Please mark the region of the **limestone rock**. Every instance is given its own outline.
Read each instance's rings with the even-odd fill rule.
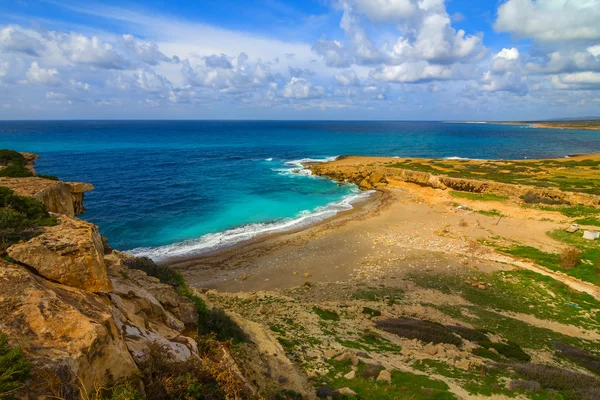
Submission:
[[[85,209],[83,205],[84,192],[89,191],[94,189],[93,185],[85,183],[76,182],[72,183],[56,181],[38,177],[16,178],[0,177],[0,186],[4,186],[9,188],[19,195],[32,197],[38,200],[44,204],[50,212],[72,216],[81,214]]]
[[[118,325],[113,318],[112,305],[106,298],[81,290],[53,283],[33,274],[21,266],[0,261],[0,303],[10,307],[0,307],[0,325],[4,333],[25,345],[24,350],[35,365],[41,365],[52,373],[66,373],[69,380],[79,377],[84,385],[89,388],[106,383],[107,376],[111,375],[117,378],[130,376],[138,370],[121,336]]]
[[[337,390],[338,394],[345,396],[356,396],[357,394],[356,392],[351,389],[347,387],[345,387]]]
[[[430,343],[424,347],[423,352],[432,356],[438,353],[438,345],[435,345],[431,343]]]
[[[66,217],[60,217],[58,225],[45,228],[44,233],[24,243],[15,244],[7,250],[9,256],[15,260],[33,268],[43,277],[72,287],[92,292],[105,293],[112,291],[112,285],[108,279],[103,256],[103,247],[101,237],[95,225],[84,221]]]
[[[345,352],[335,358],[336,361],[350,361],[352,366],[357,366],[359,362],[358,358],[354,353],[350,352]]]
[[[353,370],[344,375],[344,378],[347,379],[354,379],[356,376],[356,372]]]
[[[379,374],[376,380],[376,381],[381,382],[385,382],[389,384],[393,383],[392,382],[392,379],[390,371],[386,370],[382,370]]]

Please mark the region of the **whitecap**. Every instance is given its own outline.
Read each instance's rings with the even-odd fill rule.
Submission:
[[[264,161],[270,162],[273,161],[273,158],[266,158]]]
[[[376,191],[359,191],[355,186],[353,192],[339,201],[330,203],[311,211],[303,211],[296,217],[268,223],[261,223],[249,224],[221,232],[207,234],[199,238],[163,246],[137,248],[129,251],[132,255],[149,257],[156,261],[162,261],[175,258],[189,256],[196,256],[228,248],[238,243],[246,241],[260,235],[279,233],[304,228],[332,217],[341,212],[352,209],[355,203],[369,198]]]

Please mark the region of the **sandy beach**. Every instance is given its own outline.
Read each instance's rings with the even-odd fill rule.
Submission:
[[[217,254],[172,262],[171,266],[180,271],[191,285],[201,288],[234,292],[282,289],[316,283],[339,282],[353,283],[380,282],[396,279],[416,270],[462,270],[477,269],[489,271],[505,268],[505,259],[480,243],[488,238],[499,237],[552,252],[560,251],[561,245],[548,237],[545,233],[566,226],[568,219],[557,213],[524,208],[516,201],[488,201],[484,202],[452,198],[450,191],[396,181],[378,190],[379,195],[349,211],[307,229],[259,238]],[[360,157],[361,165],[396,160],[379,157]],[[342,167],[357,163],[356,157],[338,159],[333,164]],[[504,215],[484,215],[480,212]]]

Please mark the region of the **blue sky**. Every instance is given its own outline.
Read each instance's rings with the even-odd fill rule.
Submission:
[[[19,0],[0,2],[0,119],[144,119],[148,118],[225,119],[339,119],[515,120],[600,115],[600,0],[485,0],[476,2],[461,0],[314,0],[303,1],[257,0],[159,1],[131,2],[123,1]]]

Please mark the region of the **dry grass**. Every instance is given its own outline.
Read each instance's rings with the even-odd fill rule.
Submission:
[[[560,256],[561,266],[566,269],[572,269],[576,267],[581,261],[581,251],[574,247],[566,247],[562,252]]]

